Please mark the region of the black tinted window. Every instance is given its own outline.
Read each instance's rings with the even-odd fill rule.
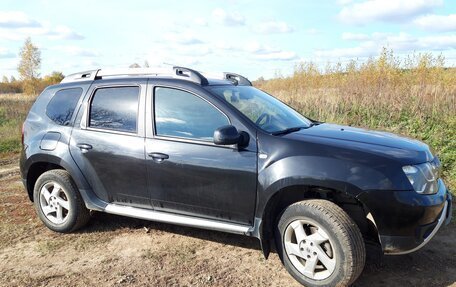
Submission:
[[[90,127],[106,129],[127,132],[136,132],[137,126],[138,101],[139,95],[139,87],[115,87],[111,88],[103,88],[96,90],[96,91],[91,103],[90,114]]]
[[[60,125],[69,125],[73,114],[77,104],[79,100],[83,90],[80,88],[72,88],[58,91],[50,101],[47,106],[46,110],[46,114],[49,118],[55,122]]]
[[[213,137],[214,130],[222,126],[230,124],[227,117],[209,103],[199,97],[187,92],[175,89],[167,88],[155,88],[155,122],[157,135],[196,139],[211,141]]]

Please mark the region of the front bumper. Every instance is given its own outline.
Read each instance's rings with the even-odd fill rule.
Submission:
[[[442,180],[439,180],[439,189],[437,193],[433,195],[422,195],[412,191],[368,191],[358,197],[364,203],[371,213],[379,234],[379,239],[384,253],[390,255],[407,254],[418,250],[429,242],[443,225],[449,224],[452,213],[452,197]]]

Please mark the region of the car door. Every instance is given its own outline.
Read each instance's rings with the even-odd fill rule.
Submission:
[[[233,124],[228,116],[211,101],[208,94],[166,86],[149,87],[150,101],[145,108],[151,108],[150,117],[146,121],[152,123],[150,136],[146,136],[147,168],[151,199],[155,209],[164,211],[233,222],[243,224],[253,225],[253,221],[256,197],[257,171],[256,143],[254,133],[251,138],[249,147],[240,150],[235,146],[218,146],[213,143],[213,134],[215,129],[224,125]],[[241,124],[237,122],[237,129],[245,130]]]
[[[151,208],[150,200],[147,185],[147,176],[145,163],[144,142],[144,104],[147,85],[145,80],[122,82],[99,80],[91,87],[84,105],[81,110],[80,123],[73,130],[70,143],[70,152],[76,163],[99,198],[107,202],[142,207]]]

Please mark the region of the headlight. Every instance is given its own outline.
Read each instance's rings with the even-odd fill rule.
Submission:
[[[430,162],[418,165],[413,165],[405,166],[402,168],[405,174],[416,192],[422,194],[433,194],[437,193],[438,189],[439,168],[438,163],[428,163]]]

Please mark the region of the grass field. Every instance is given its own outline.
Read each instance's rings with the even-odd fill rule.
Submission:
[[[308,117],[322,121],[389,131],[411,137],[426,142],[439,157],[443,165],[443,176],[447,184],[452,190],[456,190],[456,68],[444,68],[444,59],[427,54],[412,55],[401,61],[389,51],[385,50],[380,56],[365,63],[350,62],[345,67],[340,64],[328,65],[324,71],[320,71],[313,63],[302,63],[296,67],[293,76],[285,78],[281,77],[267,81],[257,81],[255,85],[277,97]]]
[[[35,97],[21,95],[0,95],[0,286],[267,286],[298,286],[282,266],[277,254],[272,253],[269,260],[265,260],[255,239],[246,237],[145,221],[94,212],[88,227],[71,234],[58,234],[50,231],[39,221],[22,185],[18,170],[18,154],[20,150],[21,125]],[[411,57],[408,64],[400,63],[387,51],[380,57],[365,64],[352,62],[345,67],[337,64],[329,67],[322,73],[311,62],[297,66],[293,77],[280,77],[267,81],[257,81],[255,85],[278,97],[309,117],[324,121],[390,131],[410,136],[427,142],[439,155],[444,166],[444,178],[452,190],[456,190],[456,69],[443,69],[443,60],[426,55]],[[385,257],[381,265],[369,255],[365,270],[354,286],[456,286],[456,252],[453,247],[456,230],[454,222],[441,230],[425,248],[410,255]]]
[[[456,69],[447,69],[443,58],[425,54],[412,55],[402,61],[395,57],[391,51],[385,50],[378,58],[362,63],[353,61],[344,66],[340,64],[328,65],[322,72],[314,63],[302,63],[296,67],[293,76],[285,78],[281,77],[266,81],[255,81],[255,85],[284,101],[306,116],[323,121],[389,131],[425,141],[439,156],[443,165],[443,177],[450,189],[456,190]],[[20,150],[20,129],[27,112],[35,98],[19,94],[20,95],[0,95],[0,158],[6,158]]]
[[[21,94],[0,94],[0,158],[5,158],[12,154],[19,153],[21,146],[21,132],[22,124],[31,106],[35,99],[35,97]]]

